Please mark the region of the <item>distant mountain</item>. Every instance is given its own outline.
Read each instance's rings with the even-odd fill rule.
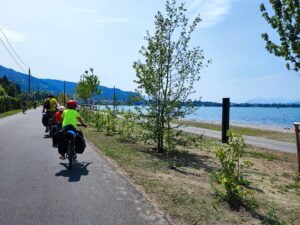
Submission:
[[[56,94],[63,93],[63,80],[46,79],[38,78],[31,75],[31,91],[37,91],[38,87],[40,91],[50,92],[56,95]],[[16,71],[12,69],[7,68],[0,65],[0,77],[6,76],[10,80],[20,85],[22,91],[28,91],[28,75]],[[102,92],[99,96],[95,96],[97,100],[101,99],[102,100],[108,100],[108,101],[113,99],[113,93],[114,89],[103,86],[100,86]],[[122,90],[116,88],[115,91],[117,100],[125,102],[129,96],[136,95],[136,93]],[[78,83],[66,81],[66,93],[69,95],[73,95],[77,84]]]
[[[300,104],[300,99],[291,99],[275,98],[255,98],[257,99],[252,99],[247,102],[247,103],[254,104]]]

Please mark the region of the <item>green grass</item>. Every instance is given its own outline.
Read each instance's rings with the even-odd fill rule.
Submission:
[[[281,141],[291,142],[295,143],[296,141],[295,135],[293,132],[287,133],[289,132],[283,132],[267,130],[255,128],[245,127],[236,126],[232,126],[229,128],[243,135],[255,136],[270,139]],[[221,125],[217,124],[208,123],[192,121],[183,121],[181,120],[176,122],[181,123],[184,125],[202,128],[214,130],[221,131]]]
[[[0,118],[6,117],[12,115],[16,114],[22,111],[22,109],[16,109],[18,110],[7,111],[9,112],[0,113]]]

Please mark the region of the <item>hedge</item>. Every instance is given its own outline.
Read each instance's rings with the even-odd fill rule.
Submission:
[[[19,98],[10,97],[4,96],[0,96],[0,113],[21,108],[21,102]]]

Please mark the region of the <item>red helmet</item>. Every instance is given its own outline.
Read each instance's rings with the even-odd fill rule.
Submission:
[[[73,108],[73,109],[77,108],[77,104],[78,105],[76,100],[70,100],[68,101],[67,102],[67,108]]]

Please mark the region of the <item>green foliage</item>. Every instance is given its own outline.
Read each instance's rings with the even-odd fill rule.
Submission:
[[[57,100],[59,104],[63,105],[65,102],[66,104],[69,99],[69,97],[63,93],[62,93],[58,95],[58,99]]]
[[[98,111],[94,111],[90,109],[83,107],[80,111],[81,115],[87,123],[94,125],[96,127],[97,131],[104,131],[106,135],[112,136],[113,135],[117,133],[117,120],[115,112],[109,108],[105,110]]]
[[[252,195],[252,191],[244,187],[247,186],[251,183],[242,176],[241,169],[245,167],[249,167],[253,165],[253,163],[249,161],[245,161],[241,164],[241,159],[245,151],[245,145],[244,140],[240,134],[229,131],[228,134],[229,140],[227,146],[222,147],[218,147],[216,151],[216,155],[219,160],[221,164],[221,168],[220,172],[216,173],[215,176],[216,179],[221,185],[225,190],[225,193],[217,189],[217,194],[226,200],[231,205],[235,207],[239,207],[250,199],[249,197]]]
[[[89,124],[94,122],[94,112],[91,110],[87,108],[83,107],[81,107],[80,110],[80,114],[86,123]]]
[[[4,88],[3,88],[1,84],[0,85],[0,96],[7,96],[7,94]]]
[[[7,95],[11,97],[19,97],[20,93],[21,93],[19,85],[16,84],[8,80],[6,76],[3,76],[3,78],[0,78],[0,96],[4,96]]]
[[[269,0],[274,12],[274,15],[270,16],[266,9],[265,5],[261,4],[260,8],[262,15],[265,19],[272,27],[278,33],[280,40],[278,45],[272,41],[271,41],[267,33],[263,33],[262,37],[266,42],[266,49],[272,54],[276,56],[282,57],[288,62],[286,65],[288,69],[291,69],[291,63],[293,67],[292,69],[298,72],[300,69],[300,5],[300,0]]]
[[[97,75],[94,75],[94,73],[93,68],[89,68],[91,69],[84,72],[86,73],[82,75],[78,84],[75,91],[78,97],[83,100],[86,102],[84,103],[88,103],[88,101],[91,97],[92,102],[94,96],[101,93],[101,90],[99,89],[100,81]]]
[[[104,123],[106,135],[113,135],[116,131],[116,116],[114,110],[111,110],[109,107],[104,115],[105,115],[105,118]]]
[[[135,123],[135,115],[131,112],[124,112],[122,115],[122,117],[119,131],[120,137],[121,140],[126,141],[134,141],[133,132],[134,127]]]
[[[167,0],[165,8],[166,12],[164,14],[159,11],[155,17],[155,31],[152,36],[148,31],[146,35],[147,47],[142,46],[140,52],[144,59],[144,61],[139,60],[135,62],[133,66],[136,72],[138,88],[141,96],[148,96],[144,100],[147,104],[146,113],[140,111],[143,127],[146,131],[143,136],[146,141],[153,140],[156,144],[157,152],[163,152],[165,142],[167,145],[167,150],[174,150],[173,137],[174,132],[170,122],[182,117],[191,112],[191,106],[188,99],[193,90],[194,83],[200,79],[199,73],[204,65],[204,58],[203,51],[198,47],[190,48],[189,45],[192,34],[201,20],[199,16],[195,17],[191,24],[186,16],[186,10],[183,4],[177,5],[176,0]]]
[[[7,96],[0,96],[0,113],[16,109],[19,109],[20,107],[20,100],[19,98],[15,98]]]

